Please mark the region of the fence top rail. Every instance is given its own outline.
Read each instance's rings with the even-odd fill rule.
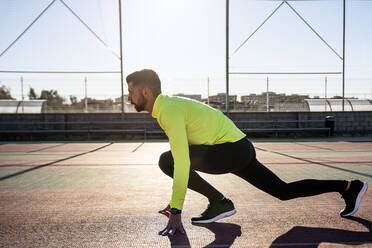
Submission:
[[[122,133],[128,132],[145,133],[152,134],[165,133],[164,131],[160,130],[135,129],[79,129],[74,129],[66,130],[62,129],[32,130],[27,130],[21,129],[23,130],[0,130],[0,134],[3,133],[78,133],[80,132],[84,133],[89,132],[104,132],[111,133],[124,132]],[[331,129],[326,127],[320,128],[282,128],[278,127],[276,128],[242,128],[241,130],[246,132],[249,131],[255,132],[262,131],[318,131],[328,131]]]
[[[131,133],[143,133],[148,131],[145,129],[95,129],[71,129],[67,130],[63,129],[48,129],[42,130],[38,129],[34,130],[27,130],[21,129],[23,130],[0,130],[0,133],[81,133],[79,132],[84,133],[90,132],[94,133],[101,132],[114,133],[121,132],[126,133],[124,132]]]
[[[157,123],[156,120],[133,121],[129,120],[127,121],[13,121],[0,121],[0,125],[23,124],[29,125],[34,124],[53,124],[62,125],[83,124],[89,125],[94,124],[153,124]],[[323,119],[321,120],[233,120],[233,122],[239,124],[250,123],[254,124],[255,123],[323,123],[326,121]]]
[[[275,128],[243,128],[240,130],[245,131],[327,131],[331,129],[327,127],[311,128],[284,128],[279,127]]]
[[[17,70],[0,70],[0,73],[6,73],[27,74],[120,74],[120,71],[40,71],[42,70],[36,71]]]
[[[132,129],[110,129],[96,130],[88,129],[84,130],[76,129],[70,130],[0,130],[0,134],[23,134],[27,133],[31,134],[44,133],[133,133],[143,133],[144,135],[149,134],[165,134],[165,132],[160,130]],[[244,132],[293,132],[314,131],[330,131],[330,128],[246,128],[244,129],[240,129]]]
[[[83,124],[88,124],[86,125],[95,124],[153,124],[157,123],[156,120],[146,120],[144,121],[13,121],[15,122],[9,121],[2,121],[1,120],[0,125],[23,124],[29,125],[34,124],[55,124],[60,125]],[[255,123],[324,123],[325,119],[321,120],[233,120],[233,122],[239,124],[250,123],[254,124]]]
[[[326,121],[323,119],[321,120],[252,120],[239,120],[233,122],[235,123],[323,123]]]
[[[1,120],[0,125],[17,124],[58,124],[62,125],[75,124],[88,124],[86,125],[93,124],[151,124],[156,123],[155,119],[154,121],[14,121],[16,122],[8,121],[2,121]]]
[[[243,71],[239,72],[229,72],[229,74],[238,74],[255,75],[320,75],[338,75],[343,73],[341,72],[246,72]]]

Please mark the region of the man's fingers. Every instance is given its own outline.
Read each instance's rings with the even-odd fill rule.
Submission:
[[[178,228],[176,228],[168,227],[163,230],[159,232],[159,235],[165,236],[169,234],[170,235],[172,236],[178,231],[183,234],[185,234],[186,233],[184,228],[182,226]]]
[[[173,236],[177,230],[177,228],[171,227],[166,227],[165,229],[159,232],[159,235],[165,236],[169,234],[169,235]]]
[[[165,227],[167,228],[165,228],[160,232],[158,233],[163,236],[164,236],[168,234],[172,228],[169,224],[168,222],[168,225]]]
[[[172,229],[170,228],[166,228],[166,229],[162,234],[162,236],[164,236],[168,235],[168,232],[169,234]]]
[[[163,231],[164,233],[168,227],[165,228],[158,233],[159,235],[163,235]]]
[[[176,234],[176,232],[181,232],[179,233],[185,234],[186,232],[183,226],[180,216],[178,216],[170,215],[169,218],[170,218],[166,228],[159,232],[159,235],[163,235],[164,236],[168,235],[172,236]],[[164,214],[165,211],[160,211],[158,212]]]

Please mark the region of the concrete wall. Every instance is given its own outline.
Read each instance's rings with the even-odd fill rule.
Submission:
[[[155,119],[146,113],[128,113],[123,116],[117,113],[70,113],[66,114],[0,114],[0,139],[4,141],[7,140],[68,140],[72,139],[76,140],[97,139],[144,139],[144,134],[140,132],[136,133],[89,133],[85,132],[63,133],[33,133],[33,130],[68,130],[109,129],[113,130],[118,129],[128,129],[132,130],[141,129],[146,129],[146,138],[150,139],[157,138],[166,138],[165,134],[155,133],[161,130]],[[326,126],[323,121],[319,122],[299,123],[294,122],[290,123],[280,123],[276,121],[317,120],[325,120],[325,117],[331,115],[335,117],[335,136],[362,136],[372,134],[372,111],[363,111],[359,112],[269,112],[234,112],[230,113],[230,118],[235,122],[239,128],[263,128],[278,127],[301,128],[322,127]],[[324,133],[312,134],[299,134],[296,136],[324,136]],[[97,123],[83,124],[79,123],[73,124],[66,124],[66,122],[99,122]],[[247,136],[257,137],[261,135],[258,133]],[[111,123],[104,122],[121,122],[122,120],[125,124]],[[9,133],[10,129],[17,132]],[[269,135],[266,134],[260,137],[266,137]],[[283,137],[288,137],[288,134],[284,134]]]

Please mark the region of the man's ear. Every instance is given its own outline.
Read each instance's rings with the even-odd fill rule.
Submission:
[[[146,87],[145,86],[142,90],[142,94],[145,96],[150,97],[148,96],[152,96],[152,93],[150,89]]]

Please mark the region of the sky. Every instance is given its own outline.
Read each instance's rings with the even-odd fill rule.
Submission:
[[[225,41],[226,33],[225,22],[226,0],[122,0],[123,70],[125,76],[136,70],[150,68],[157,71],[162,81],[162,92],[170,95],[178,93],[207,95],[209,77],[209,95],[225,92]],[[118,0],[63,0],[112,50],[108,49],[78,21],[61,2],[57,0],[0,59],[0,70],[71,71],[120,71],[120,61],[112,52],[120,54]],[[285,4],[257,31],[237,53],[232,53],[281,3],[281,1],[247,0],[230,0],[230,21],[229,30],[230,72],[342,72],[342,60],[317,37],[305,23]],[[346,9],[345,95],[372,99],[372,0],[348,0]],[[21,99],[21,76],[23,77],[25,98],[31,86],[39,93],[42,89],[54,89],[67,98],[70,94],[83,99],[85,76],[88,84],[87,96],[99,99],[120,97],[120,74],[10,74],[0,73],[0,84],[9,87],[14,98]],[[325,75],[230,75],[230,94],[243,95],[265,92],[269,76],[269,91],[290,94],[305,94],[324,97],[325,93]],[[325,0],[321,1],[287,1],[342,58],[343,0]],[[53,0],[1,0],[0,5],[0,53],[5,50]],[[342,95],[342,75],[327,75],[327,96]]]

